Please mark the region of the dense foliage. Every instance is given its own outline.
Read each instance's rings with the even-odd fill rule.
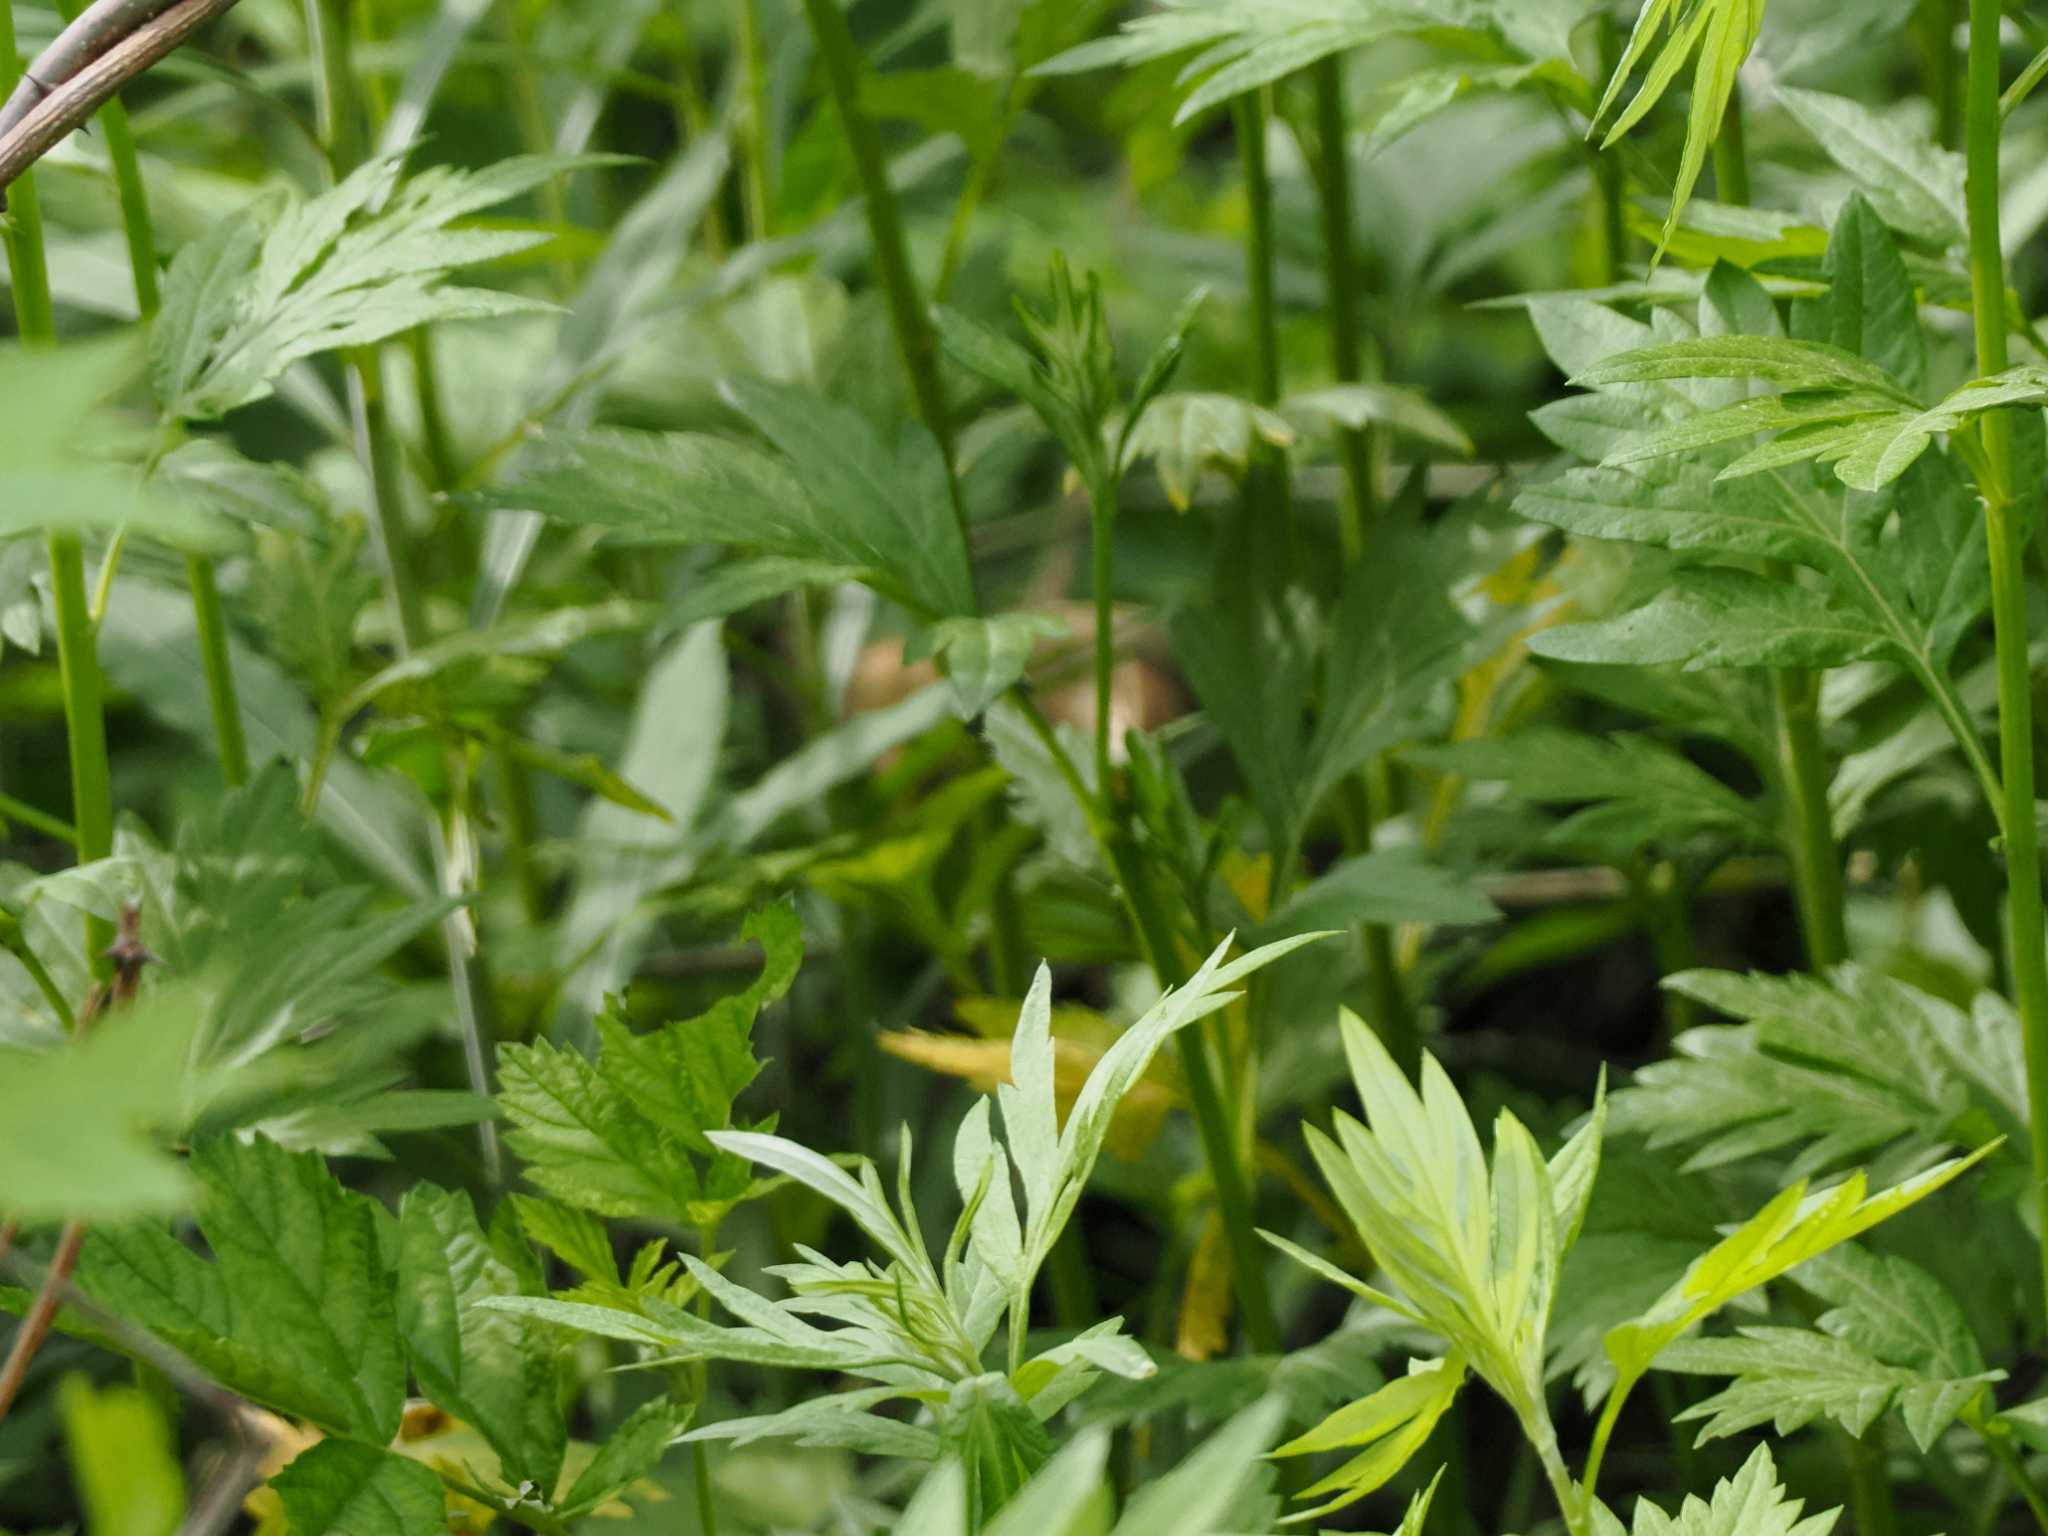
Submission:
[[[2048,601],[2048,347],[2038,235],[2048,223],[2048,11],[2011,0],[1151,0],[67,0],[0,7],[0,88],[34,74],[0,128],[12,336],[0,346],[0,1395],[0,1530],[118,1536],[620,1530],[1097,1536],[1367,1528],[1430,1536],[1885,1536],[2048,1529],[2048,1005],[2032,620]]]

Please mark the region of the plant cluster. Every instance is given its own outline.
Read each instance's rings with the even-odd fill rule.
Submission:
[[[1113,1536],[1392,1528],[1404,1536],[1821,1536],[2048,1530],[2048,977],[2032,618],[2048,600],[2048,342],[2042,336],[2048,14],[1996,0],[713,0],[64,0],[0,8],[0,226],[15,328],[0,345],[0,1487],[0,1532],[299,1536],[623,1530]]]

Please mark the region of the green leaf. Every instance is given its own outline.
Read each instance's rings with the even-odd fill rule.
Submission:
[[[1765,336],[1719,335],[1688,338],[1612,355],[1578,373],[1570,382],[1579,387],[1703,378],[1764,380],[1787,390],[1866,390],[1912,405],[1912,397],[1879,366],[1843,348],[1825,342]]]
[[[1656,105],[1689,58],[1697,52],[1685,143],[1657,253],[1660,258],[1674,235],[1710,147],[1719,132],[1741,68],[1762,29],[1765,0],[1644,0],[1631,36],[1592,118],[1595,130],[1618,100],[1637,64],[1650,60],[1644,83],[1609,127],[1601,148],[1609,149]],[[1671,33],[1653,59],[1650,54],[1667,22]]]
[[[1955,1296],[1925,1268],[1901,1256],[1877,1254],[1854,1243],[1841,1245],[1809,1262],[1796,1273],[1795,1284],[1829,1304],[1830,1309],[1817,1320],[1821,1330],[1878,1359],[1931,1376],[1959,1379],[1981,1375],[1986,1370],[1980,1346]]]
[[[1906,233],[1945,246],[1961,243],[1965,236],[1963,155],[1933,145],[1927,138],[1845,97],[1786,86],[1779,88],[1778,99],[1836,163],[1853,177],[1885,223]]]
[[[974,612],[967,551],[949,493],[945,464],[935,439],[916,424],[906,424],[893,448],[854,410],[764,379],[730,379],[723,389],[728,401],[791,462],[818,511],[816,526],[841,558],[896,576],[914,604],[935,617]]]
[[[1709,1500],[1689,1496],[1674,1518],[1646,1499],[1637,1501],[1630,1536],[1829,1536],[1840,1511],[1832,1510],[1802,1519],[1803,1502],[1785,1498],[1768,1446],[1760,1444],[1733,1478],[1718,1481]]]
[[[483,1296],[545,1293],[537,1263],[523,1242],[502,1226],[489,1238],[479,1226],[467,1195],[419,1185],[408,1191],[398,1211],[397,1314],[413,1372],[426,1396],[454,1417],[477,1428],[498,1454],[503,1476],[514,1485],[529,1482],[551,1494],[560,1474],[567,1438],[554,1342],[544,1327],[528,1320],[474,1306]]]
[[[1283,1400],[1271,1396],[1238,1413],[1170,1472],[1141,1488],[1129,1501],[1111,1536],[1205,1536],[1209,1533],[1242,1530],[1270,1524],[1270,1520],[1248,1518],[1253,1512],[1242,1508],[1251,1498],[1270,1505],[1267,1493],[1273,1474],[1261,1459],[1283,1425]]]
[[[1432,862],[1420,848],[1398,847],[1371,851],[1344,860],[1296,892],[1284,906],[1247,937],[1255,941],[1308,931],[1337,929],[1359,923],[1423,922],[1450,925],[1484,924],[1499,918],[1499,910],[1471,880]]]
[[[1376,426],[1383,426],[1468,457],[1475,451],[1465,431],[1417,392],[1383,384],[1351,383],[1292,394],[1280,403],[1280,413],[1299,423],[1357,431]]]
[[[300,1453],[271,1483],[282,1500],[286,1524],[293,1536],[414,1536],[443,1529],[447,1518],[441,1479],[427,1466],[376,1446],[337,1440],[323,1440]]]
[[[528,1180],[560,1201],[601,1215],[666,1221],[688,1227],[715,1225],[750,1189],[742,1166],[716,1152],[705,1134],[731,1126],[733,1102],[761,1070],[752,1050],[751,1033],[758,1012],[786,992],[802,959],[801,930],[792,908],[783,903],[751,916],[741,936],[763,943],[764,972],[751,986],[716,1003],[705,1015],[637,1035],[614,1009],[601,1014],[594,1025],[601,1045],[595,1058],[543,1041],[499,1048],[500,1102],[512,1127],[506,1141],[527,1163]]]
[[[201,1019],[193,998],[159,998],[118,1012],[82,1038],[41,1054],[0,1049],[0,1218],[33,1226],[75,1218],[99,1223],[184,1209],[192,1185],[180,1163],[166,1154],[151,1133],[180,1127],[194,1083],[189,1073],[189,1053]]]
[[[1215,468],[1237,478],[1245,472],[1262,445],[1285,449],[1295,442],[1295,430],[1281,414],[1231,395],[1217,393],[1177,392],[1156,395],[1124,433],[1122,468],[1126,472],[1140,460],[1152,459],[1170,503],[1180,512],[1189,509],[1202,472]]]
[[[1942,1187],[1987,1155],[1990,1146],[1964,1157],[1945,1161],[1877,1195],[1867,1195],[1865,1175],[1858,1171],[1830,1190],[1808,1197],[1804,1180],[1792,1184],[1690,1267],[1684,1277],[1640,1316],[1609,1331],[1605,1347],[1620,1376],[1616,1392],[1626,1391],[1670,1344],[1731,1301],[1879,1223]]]
[[[1980,1057],[1971,1018],[1961,1010],[1904,982],[1854,966],[1843,966],[1828,979],[1690,971],[1667,978],[1668,988],[1743,1022],[1699,1027],[1679,1037],[1672,1058],[1647,1065],[1613,1097],[1614,1130],[1646,1137],[1652,1147],[1691,1146],[1687,1167],[1706,1168],[1798,1150],[1788,1169],[1793,1176],[1816,1174],[1883,1153],[1914,1160],[1951,1145],[1973,1105],[2013,1132],[2024,1124],[1990,1086],[2001,1082],[2006,1065]]]
[[[615,1428],[557,1505],[557,1512],[567,1520],[612,1502],[652,1472],[676,1438],[687,1415],[666,1396],[658,1396],[641,1405]]]
[[[230,527],[169,481],[145,479],[136,461],[143,446],[113,403],[139,373],[139,349],[132,334],[116,334],[51,350],[13,345],[0,346],[0,390],[11,405],[0,425],[0,540],[39,529],[58,528],[108,535],[124,529],[189,550],[216,551],[230,543]]]
[[[1873,361],[1910,396],[1919,397],[1926,382],[1926,350],[1914,284],[1891,232],[1862,193],[1853,194],[1837,216],[1822,269],[1829,286],[1825,300],[1794,306],[1795,330]]]
[[[1082,1431],[1004,1504],[999,1514],[984,1527],[986,1536],[1080,1536],[1083,1514],[1107,1501],[1102,1482],[1109,1446],[1109,1435],[1098,1428]]]
[[[1009,613],[985,619],[948,619],[931,627],[927,634],[931,654],[945,656],[957,712],[966,720],[976,718],[1022,678],[1035,647],[1041,639],[1064,637],[1069,631],[1059,620],[1043,614]],[[908,652],[905,660],[916,659]]]
[[[1453,1404],[1466,1376],[1466,1361],[1455,1353],[1437,1361],[1411,1361],[1409,1374],[1394,1380],[1368,1396],[1335,1411],[1309,1432],[1279,1447],[1273,1454],[1283,1456],[1364,1447],[1358,1454],[1297,1496],[1306,1500],[1334,1492],[1338,1497],[1289,1517],[1290,1521],[1316,1519],[1377,1491],[1422,1450],[1438,1422]]]
[[[1612,856],[1650,844],[1676,847],[1703,836],[1768,846],[1777,832],[1765,808],[1748,800],[1675,751],[1639,734],[1603,739],[1551,727],[1540,727],[1506,736],[1410,750],[1404,756],[1426,766],[1474,780],[1503,781],[1522,796],[1538,802],[1587,806],[1561,821],[1547,837],[1554,844],[1584,846]]]
[[[725,728],[731,682],[719,627],[708,623],[684,633],[653,658],[642,678],[618,772],[671,813],[673,826],[604,801],[590,805],[576,824],[578,855],[573,893],[557,934],[560,957],[574,967],[557,1033],[582,1043],[595,1039],[588,1020],[631,975],[653,923],[641,904],[649,894],[687,873],[694,859],[679,846],[712,794]]]
[[[200,1189],[197,1223],[215,1257],[210,1264],[158,1225],[95,1228],[82,1253],[77,1282],[88,1297],[154,1332],[224,1386],[280,1412],[304,1418],[333,1433],[384,1445],[397,1434],[407,1375],[379,1233],[381,1207],[339,1185],[317,1154],[287,1152],[269,1140],[220,1138],[195,1145],[189,1167]]]
[[[1537,655],[1570,662],[1639,665],[1682,664],[1687,670],[1724,666],[1835,667],[1892,650],[1892,639],[1864,613],[1818,590],[1733,569],[1682,571],[1670,588],[1653,602],[1614,619],[1545,629],[1530,638],[1530,649]]]
[[[302,203],[267,199],[225,220],[180,252],[164,282],[164,306],[152,332],[152,379],[167,417],[187,421],[211,419],[267,396],[290,364],[318,353],[364,346],[431,323],[526,313],[546,307],[512,293],[448,286],[445,279],[462,267],[498,260],[547,241],[545,232],[451,227],[458,221],[518,195],[566,171],[608,160],[535,156],[507,160],[477,173],[436,167],[405,178],[398,158],[374,158],[330,191]]]
[[[185,1516],[185,1480],[173,1436],[156,1402],[139,1389],[115,1385],[95,1389],[83,1374],[66,1375],[56,1393],[63,1426],[66,1453],[85,1516],[85,1536],[174,1536]]]
[[[892,446],[858,412],[799,390],[757,379],[735,379],[725,385],[729,400],[780,453],[774,455],[744,443],[701,434],[665,434],[599,429],[556,442],[524,473],[471,499],[504,510],[529,510],[574,525],[611,528],[644,540],[710,543],[752,549],[809,567],[851,570],[928,618],[972,613],[970,571],[939,450],[929,434],[912,424]]]
[[[1988,1373],[1965,1379],[1938,1379],[1880,1362],[1846,1342],[1803,1328],[1745,1327],[1734,1337],[1682,1341],[1669,1347],[1659,1359],[1659,1368],[1697,1375],[1732,1376],[1735,1382],[1678,1414],[1678,1422],[1707,1421],[1699,1434],[1702,1442],[1735,1434],[1769,1423],[1777,1435],[1787,1435],[1825,1415],[1859,1438],[1886,1410],[1897,1409],[1923,1455],[1969,1401],[2004,1373]]]

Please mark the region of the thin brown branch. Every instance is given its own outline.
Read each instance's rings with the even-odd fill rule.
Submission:
[[[0,137],[0,193],[133,80],[186,41],[199,28],[231,7],[236,0],[181,0],[126,35],[68,79],[52,87],[49,94]]]
[[[85,1224],[73,1220],[64,1226],[49,1273],[17,1331],[4,1365],[0,1365],[0,1424],[4,1422],[25,1381],[29,1369],[54,1324],[65,1285],[74,1269],[86,1234]]]

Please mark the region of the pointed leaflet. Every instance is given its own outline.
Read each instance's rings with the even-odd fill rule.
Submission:
[[[792,903],[785,900],[748,916],[740,938],[760,943],[763,953],[763,972],[746,989],[721,999],[698,1018],[672,1023],[645,1034],[632,1034],[615,1014],[600,1020],[601,1065],[608,1078],[625,1090],[639,1111],[665,1131],[701,1151],[709,1149],[701,1133],[730,1125],[734,1101],[762,1070],[752,1045],[752,1029],[762,1009],[786,995],[804,958],[801,925]]]
[[[1970,1017],[1952,1005],[1905,982],[1846,965],[1827,978],[1690,971],[1666,978],[1666,987],[1743,1022],[1694,1028],[1678,1039],[1673,1057],[1644,1067],[1612,1101],[1615,1130],[1648,1137],[1650,1147],[1692,1146],[1687,1167],[1710,1168],[1748,1158],[1795,1153],[1788,1169],[1792,1176],[1812,1175],[1897,1149],[1910,1158],[1950,1146],[1973,1108],[2015,1133],[2022,1127],[1997,1090],[2007,1068],[1980,1055]]]
[[[945,466],[938,443],[923,429],[907,423],[892,448],[858,411],[764,379],[738,378],[725,384],[727,401],[792,462],[816,508],[815,528],[833,555],[896,576],[913,605],[936,618],[975,612],[967,550],[952,505]]]
[[[1676,1517],[1667,1515],[1647,1498],[1637,1501],[1630,1536],[1829,1536],[1840,1511],[1832,1510],[1803,1518],[1803,1502],[1786,1498],[1768,1447],[1760,1444],[1733,1478],[1718,1481],[1709,1500],[1688,1496]]]
[[[1650,603],[1613,619],[1546,629],[1530,638],[1533,653],[1565,661],[1609,665],[1682,664],[1686,670],[1734,666],[1828,668],[1878,655],[1892,649],[1891,637],[1863,612],[1820,591],[1738,570],[1709,569],[1680,572],[1665,593]]]
[[[508,1207],[487,1238],[465,1194],[417,1185],[405,1195],[398,1218],[398,1322],[416,1378],[427,1397],[454,1417],[474,1426],[498,1453],[503,1478],[513,1485],[532,1482],[545,1498],[554,1492],[567,1442],[554,1340],[544,1326],[527,1319],[474,1306],[484,1296],[546,1294],[538,1262],[509,1223]]]
[[[1910,395],[1919,397],[1926,380],[1926,354],[1914,285],[1890,231],[1866,198],[1858,192],[1845,203],[1831,231],[1823,271],[1829,287],[1825,298],[1793,306],[1794,333],[1869,358]]]
[[[556,1511],[567,1520],[607,1505],[652,1472],[676,1437],[686,1416],[666,1395],[645,1402],[615,1428],[561,1499]]]
[[[199,1186],[198,1227],[216,1257],[211,1264],[156,1226],[96,1230],[81,1257],[79,1285],[90,1298],[151,1330],[232,1391],[336,1433],[382,1445],[396,1435],[407,1379],[389,1281],[379,1246],[379,1209],[366,1197],[342,1189],[317,1155],[289,1153],[270,1141],[221,1138],[195,1146],[190,1167]]]
[[[1328,1416],[1320,1425],[1274,1451],[1276,1457],[1363,1446],[1358,1454],[1296,1496],[1307,1499],[1335,1493],[1334,1499],[1287,1517],[1290,1524],[1319,1518],[1377,1491],[1422,1450],[1439,1421],[1455,1401],[1466,1375],[1466,1361],[1456,1353],[1438,1361],[1411,1361],[1409,1374]]]
[[[1936,146],[1921,132],[1911,131],[1899,117],[1881,117],[1852,99],[1781,85],[1777,97],[1830,157],[1856,180],[1878,214],[1894,228],[1944,246],[1961,242],[1965,235],[1963,155]]]
[[[511,293],[444,285],[454,270],[528,249],[550,237],[539,231],[453,229],[454,221],[511,198],[568,169],[605,161],[527,156],[472,173],[438,167],[401,180],[400,161],[385,157],[369,162],[335,188],[305,203],[259,202],[180,254],[169,273],[152,347],[152,377],[167,417],[180,420],[210,419],[269,395],[277,378],[294,362],[320,352],[363,346],[433,322],[527,312],[541,306]]]
[[[1608,129],[1601,148],[1610,148],[1650,111],[1697,48],[1686,138],[1657,255],[1670,243],[1735,89],[1738,72],[1762,29],[1765,0],[1644,0],[1633,31],[1594,115],[1594,125],[1605,119],[1639,62],[1651,59],[1644,83]],[[1668,21],[1671,35],[1652,59],[1650,50]]]
[[[1679,1422],[1707,1420],[1698,1437],[1704,1442],[1769,1424],[1777,1435],[1789,1434],[1824,1415],[1852,1434],[1861,1437],[1878,1417],[1895,1407],[1923,1454],[1970,1401],[2004,1373],[1983,1373],[1963,1379],[1938,1378],[1882,1362],[1842,1340],[1804,1328],[1743,1327],[1736,1336],[1679,1341],[1659,1357],[1659,1368],[1688,1374],[1735,1377],[1732,1383],[1677,1415]]]
[[[1751,1219],[1695,1262],[1683,1278],[1642,1315],[1609,1331],[1604,1345],[1620,1376],[1615,1391],[1624,1392],[1649,1368],[1665,1347],[1734,1299],[1864,1231],[1942,1187],[1989,1153],[1989,1146],[1965,1157],[1946,1161],[1877,1195],[1866,1197],[1865,1178],[1859,1171],[1832,1189],[1807,1199],[1803,1180],[1785,1189]]]
[[[1262,1495],[1273,1474],[1261,1459],[1283,1424],[1284,1402],[1270,1395],[1237,1414],[1171,1471],[1138,1491],[1129,1501],[1111,1536],[1203,1536],[1207,1533],[1245,1529],[1268,1522],[1233,1517],[1248,1495]]]
[[[663,1220],[686,1226],[714,1225],[750,1185],[743,1165],[714,1151],[704,1133],[730,1125],[733,1102],[760,1070],[751,1048],[751,1030],[759,1010],[786,992],[802,959],[801,933],[793,908],[784,904],[755,913],[742,932],[764,944],[764,972],[750,987],[717,1003],[702,1016],[637,1035],[615,1011],[605,1011],[595,1023],[601,1046],[595,1059],[542,1041],[500,1047],[500,1103],[512,1127],[507,1144],[528,1162],[528,1179],[560,1201],[603,1215]]]

